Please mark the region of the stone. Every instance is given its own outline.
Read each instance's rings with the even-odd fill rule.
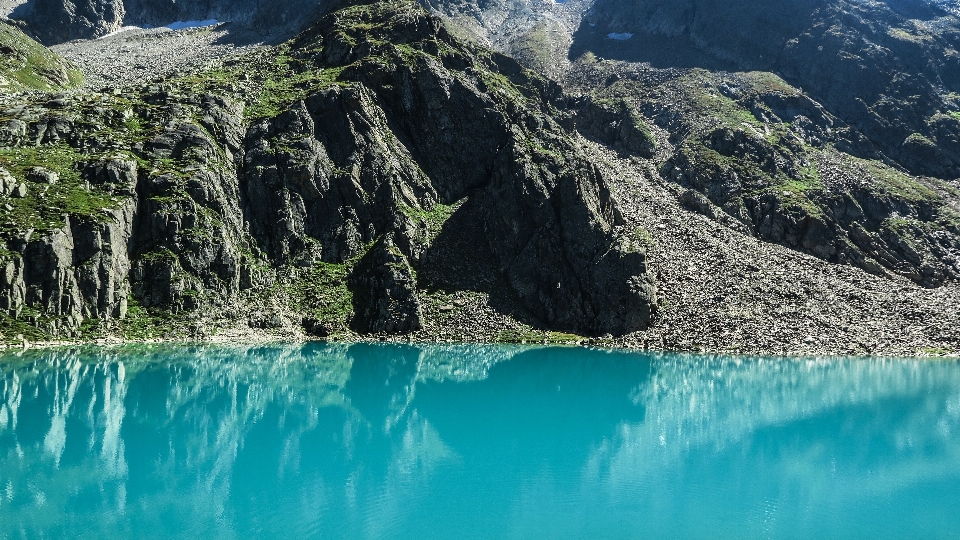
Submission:
[[[0,196],[10,196],[18,184],[15,177],[4,168],[0,167]]]
[[[28,189],[26,183],[19,183],[13,190],[10,196],[16,198],[25,198],[28,194]]]
[[[380,333],[391,334],[403,334],[418,330],[422,327],[422,313],[412,269],[407,260],[396,245],[392,234],[387,234],[375,243],[361,260],[350,277],[350,287],[353,292],[353,299],[355,316],[351,326],[357,331],[364,334]]]
[[[58,173],[41,167],[31,167],[26,173],[26,179],[32,182],[53,185],[59,182],[60,177]]]

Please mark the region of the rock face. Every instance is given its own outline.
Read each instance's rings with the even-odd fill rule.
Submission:
[[[393,234],[388,234],[376,242],[359,262],[350,280],[350,285],[354,292],[354,303],[356,315],[353,322],[354,329],[361,334],[403,334],[421,329],[421,309],[416,290],[416,283],[413,270],[406,258],[393,241]]]
[[[425,248],[416,241],[413,215],[471,196],[481,200],[488,243],[522,303],[552,327],[585,333],[622,333],[648,325],[655,305],[655,292],[640,249],[617,243],[612,230],[619,217],[601,174],[586,160],[561,127],[542,111],[562,95],[556,84],[526,74],[512,59],[475,50],[450,36],[439,21],[410,4],[377,4],[347,8],[327,17],[294,41],[294,51],[312,51],[303,61],[338,73],[342,84],[309,96],[285,113],[254,126],[248,135],[244,180],[248,197],[262,203],[251,210],[255,218],[252,230],[277,263],[343,262],[385,233],[393,235],[398,250],[411,261],[420,261]]]
[[[572,41],[572,35],[580,23],[582,15],[593,2],[589,0],[569,0],[562,2],[547,2],[536,0],[425,0],[420,2],[434,13],[442,16],[461,32],[498,51],[511,56],[532,69],[553,78],[560,78],[568,66],[567,52]]]
[[[855,128],[875,144],[876,149],[914,173],[945,178],[960,177],[960,121],[944,112],[957,109],[956,94],[960,89],[960,58],[952,53],[960,39],[960,19],[939,5],[921,0],[864,3],[844,0],[819,1],[805,0],[715,2],[711,0],[598,0],[585,18],[571,51],[572,57],[591,50],[607,58],[652,62],[655,67],[684,67],[773,72],[795,86],[801,87],[835,116]],[[607,38],[609,32],[633,36],[624,42]]]
[[[80,0],[76,1],[52,0],[30,0],[12,13],[12,17],[26,22],[32,34],[47,46],[78,39],[89,39],[101,37],[124,26],[164,26],[175,22],[216,20],[220,22],[231,22],[239,29],[251,29],[263,34],[274,34],[278,37],[291,36],[329,10],[341,3],[337,0],[295,0],[287,2],[260,2],[252,0],[177,1],[165,0]]]
[[[645,120],[627,100],[596,100],[588,98],[578,107],[571,126],[586,137],[617,150],[622,153],[636,155],[646,158],[652,158],[656,150],[656,142]]]
[[[421,327],[419,271],[442,272],[427,254],[432,243],[464,232],[443,224],[467,201],[480,212],[482,234],[472,239],[490,248],[490,270],[508,287],[514,301],[544,327],[584,334],[621,334],[648,327],[658,302],[642,248],[619,235],[622,219],[607,187],[608,178],[588,159],[574,137],[551,116],[567,102],[559,86],[528,71],[509,58],[458,40],[415,3],[383,3],[354,5],[329,14],[278,52],[239,61],[226,80],[208,78],[208,92],[191,80],[150,85],[118,95],[64,95],[8,109],[0,139],[13,150],[0,151],[0,161],[15,183],[29,183],[31,194],[13,209],[25,216],[58,200],[32,227],[13,219],[1,230],[8,250],[3,252],[6,316],[20,317],[27,309],[52,332],[77,333],[87,319],[123,318],[130,307],[170,316],[243,308],[250,302],[273,302],[250,325],[275,328],[293,321],[316,335],[338,330],[326,317],[350,309],[349,325],[359,333],[406,334]],[[343,298],[330,299],[330,291],[343,291]]]
[[[101,319],[122,318],[126,315],[129,284],[126,278],[131,266],[126,252],[132,235],[133,206],[128,204],[110,213],[112,220],[101,223],[68,220],[66,226],[36,240],[23,239],[22,243],[11,245],[16,250],[3,256],[3,272],[0,277],[4,290],[0,298],[0,309],[11,315],[19,316],[26,310],[38,313],[33,319],[46,331],[55,335],[73,335],[85,319]]]
[[[78,2],[66,2],[62,0],[33,0],[14,13],[15,18],[23,13],[33,34],[43,43],[49,45],[79,39],[99,37],[116,30],[122,26],[125,12],[123,3],[119,0],[82,0]]]
[[[782,244],[834,263],[850,264],[876,274],[897,273],[927,287],[937,287],[960,276],[960,219],[957,209],[955,182],[909,175],[853,126],[847,125],[811,98],[771,74],[713,74],[703,71],[676,72],[657,80],[640,71],[625,70],[615,77],[608,72],[619,64],[602,62],[592,65],[600,79],[614,81],[596,91],[591,100],[623,99],[675,137],[674,150],[659,167],[660,176],[687,189],[678,199],[684,206],[736,229],[745,228],[766,241]],[[856,155],[874,156],[866,160]]]

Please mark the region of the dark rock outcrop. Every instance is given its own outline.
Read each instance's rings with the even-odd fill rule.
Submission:
[[[421,327],[418,272],[434,263],[426,254],[438,235],[467,234],[441,224],[465,198],[473,201],[482,221],[481,236],[471,239],[490,248],[492,268],[510,288],[514,301],[544,327],[586,334],[622,334],[647,327],[657,307],[656,291],[641,248],[617,236],[622,221],[603,174],[551,114],[566,101],[558,85],[531,73],[511,59],[454,39],[440,22],[414,3],[357,4],[330,14],[285,47],[282,67],[252,58],[240,67],[252,95],[233,91],[233,98],[172,83],[150,85],[115,96],[63,96],[11,110],[0,137],[6,144],[42,153],[36,165],[59,164],[49,171],[16,169],[33,189],[66,191],[87,202],[63,206],[67,225],[35,232],[12,224],[4,230],[8,315],[28,308],[51,320],[67,319],[73,332],[87,319],[124,317],[129,296],[142,309],[171,314],[203,313],[267,299],[249,320],[265,328],[280,328],[292,321],[312,334],[325,335],[337,330],[324,313],[341,321],[346,312],[325,291],[348,284],[353,301],[351,327],[362,333],[408,333]],[[317,309],[310,295],[323,296],[334,308]]]
[[[720,128],[698,141],[690,141],[663,167],[664,176],[707,196],[711,202],[743,222],[761,238],[786,245],[835,263],[853,264],[873,273],[896,272],[926,286],[938,286],[960,275],[960,221],[936,189],[949,189],[933,180],[914,178],[902,172],[826,151],[811,158],[799,149],[795,152],[786,147],[777,147],[748,130]],[[714,217],[712,207],[692,193],[683,195],[682,202],[695,211]]]
[[[277,263],[343,262],[380,235],[392,234],[399,251],[417,266],[425,247],[417,244],[411,213],[428,212],[438,203],[450,204],[465,197],[478,197],[485,217],[486,239],[522,304],[552,327],[584,333],[623,333],[648,326],[657,301],[641,250],[618,244],[612,230],[619,217],[601,174],[585,159],[560,126],[543,112],[562,94],[554,84],[527,74],[512,60],[495,54],[489,57],[453,39],[437,20],[410,4],[355,6],[328,16],[294,41],[295,51],[317,51],[303,60],[324,69],[341,69],[340,85],[310,96],[282,114],[250,130],[244,180],[254,219],[252,230]],[[390,325],[369,323],[368,328]]]
[[[60,0],[33,0],[19,8],[14,17],[26,21],[32,34],[44,44],[50,45],[78,39],[87,39],[103,36],[122,27],[125,13],[123,0],[81,0],[76,2]]]
[[[647,158],[652,158],[656,150],[656,141],[641,115],[628,102],[621,100],[599,101],[588,98],[577,110],[573,118],[573,128],[586,137],[616,149],[621,153],[632,154]]]
[[[404,334],[421,329],[421,310],[416,290],[417,286],[413,270],[406,258],[393,241],[393,234],[387,234],[379,239],[360,260],[350,278],[355,314],[352,325],[356,331],[362,334]]]
[[[907,2],[859,2],[844,0],[745,0],[723,3],[712,0],[597,0],[578,31],[571,54],[574,58],[589,50],[608,58],[652,62],[654,66],[774,72],[810,95],[834,115],[866,136],[879,150],[914,173],[949,178],[960,176],[960,149],[956,146],[960,125],[946,112],[958,108],[955,97],[960,88],[960,58],[952,52],[960,41],[960,21],[955,14],[935,4],[919,0]],[[623,42],[607,38],[608,32],[633,36]]]

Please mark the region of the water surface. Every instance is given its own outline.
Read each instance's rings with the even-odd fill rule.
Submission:
[[[0,538],[945,538],[960,539],[960,364],[946,361],[818,360],[739,358],[606,352],[576,348],[493,346],[407,346],[356,344],[246,347],[136,347],[43,351],[0,357]]]

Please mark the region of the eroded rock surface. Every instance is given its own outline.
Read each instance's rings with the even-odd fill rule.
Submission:
[[[509,287],[511,301],[545,327],[582,334],[622,334],[648,327],[657,308],[656,288],[646,266],[642,246],[620,237],[621,216],[607,186],[608,178],[585,157],[574,137],[550,115],[566,101],[558,85],[525,70],[512,59],[455,39],[437,19],[412,2],[361,4],[333,12],[284,48],[281,63],[264,54],[238,59],[227,79],[210,79],[207,92],[189,78],[101,95],[68,95],[11,108],[1,137],[13,148],[5,158],[36,194],[63,193],[64,227],[40,216],[35,228],[12,222],[5,233],[13,267],[9,314],[25,306],[54,321],[66,316],[73,332],[88,318],[125,317],[127,294],[140,311],[186,314],[228,309],[250,302],[269,302],[251,313],[250,326],[277,329],[299,324],[312,334],[344,331],[343,323],[362,333],[407,333],[421,328],[418,271],[431,272],[428,250],[436,242],[465,232],[445,224],[467,200],[480,209],[481,234],[473,239],[491,250],[490,271]],[[26,215],[44,202],[30,197],[15,210]],[[39,160],[20,160],[24,152],[39,152]],[[332,288],[342,292],[339,298],[322,299]]]

